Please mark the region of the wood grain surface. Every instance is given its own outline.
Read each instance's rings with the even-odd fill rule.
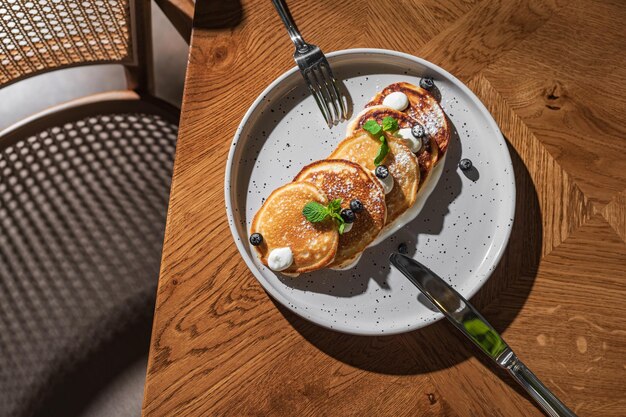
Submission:
[[[580,416],[625,416],[626,412],[626,36],[624,1],[562,0],[361,0],[287,1],[303,35],[326,51],[358,47],[392,48],[428,59],[464,80],[492,112],[510,146],[517,183],[517,212],[510,244],[494,275],[472,300],[533,371]],[[268,0],[198,0],[191,47],[143,407],[144,416],[282,415],[311,416],[534,416],[543,415],[507,375],[488,364],[443,320],[413,333],[386,337],[356,337],[325,330],[299,318],[272,301],[244,265],[230,235],[224,210],[223,175],[230,141],[245,111],[270,81],[292,66],[292,45]]]

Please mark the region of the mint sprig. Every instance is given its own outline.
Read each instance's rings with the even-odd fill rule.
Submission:
[[[372,119],[370,119],[363,125],[363,129],[364,129],[374,136],[376,136],[382,133],[382,128],[376,120]]]
[[[342,199],[334,199],[326,206],[314,201],[308,202],[304,207],[302,212],[307,220],[313,223],[317,223],[323,221],[328,217],[332,218],[337,222],[339,234],[343,234],[345,227],[345,222],[341,216],[341,207]]]
[[[380,138],[381,144],[377,154],[374,160],[374,163],[377,168],[381,163],[382,163],[389,151],[389,146],[386,139],[383,134]]]
[[[372,119],[365,122],[362,127],[373,136],[379,139],[381,143],[380,147],[374,161],[375,166],[379,166],[383,161],[387,155],[390,149],[386,137],[383,132],[394,132],[398,130],[398,121],[389,115],[382,120],[382,127],[376,120]]]
[[[385,131],[394,132],[398,130],[398,121],[394,118],[390,116],[388,116],[383,119],[383,123],[382,128]]]
[[[303,210],[303,214],[309,221],[314,223],[323,221],[327,217],[328,213],[327,207],[315,201],[311,201],[304,206]]]

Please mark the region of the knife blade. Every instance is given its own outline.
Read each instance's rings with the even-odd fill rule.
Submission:
[[[389,261],[435,305],[449,321],[499,366],[507,370],[516,381],[521,385],[550,417],[577,417],[574,413],[561,402],[519,359],[500,335],[478,311],[462,296],[448,284],[429,269],[413,259],[398,253],[392,253]]]

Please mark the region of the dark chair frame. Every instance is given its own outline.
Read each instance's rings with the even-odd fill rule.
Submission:
[[[16,123],[0,132],[0,154],[20,141],[38,134],[54,126],[59,126],[92,116],[125,113],[140,113],[156,115],[173,125],[177,125],[180,117],[179,109],[154,95],[154,77],[152,59],[152,47],[150,15],[151,0],[128,0],[129,22],[128,30],[129,42],[128,57],[117,61],[93,61],[75,62],[65,65],[53,65],[18,76],[1,85],[0,88],[19,82],[28,82],[29,78],[45,73],[75,67],[102,64],[115,64],[124,66],[127,89],[94,94],[56,105]],[[178,4],[186,4],[185,14],[178,6],[167,7],[169,0],[158,0],[159,5],[163,8],[166,15],[171,18],[172,12],[176,14],[175,26],[180,33],[191,32],[191,20],[188,0],[171,0]],[[142,304],[142,299],[127,299],[128,308]],[[45,398],[51,399],[46,393]],[[0,409],[0,415],[4,414]]]

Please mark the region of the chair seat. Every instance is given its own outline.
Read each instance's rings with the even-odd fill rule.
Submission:
[[[33,415],[63,380],[79,374],[96,380],[99,376],[75,370],[89,363],[97,363],[103,349],[117,337],[125,337],[130,344],[135,336],[147,348],[146,332],[127,333],[138,325],[149,329],[154,305],[177,133],[176,116],[151,103],[136,100],[103,102],[68,109],[12,131],[9,138],[0,137],[0,416]]]

